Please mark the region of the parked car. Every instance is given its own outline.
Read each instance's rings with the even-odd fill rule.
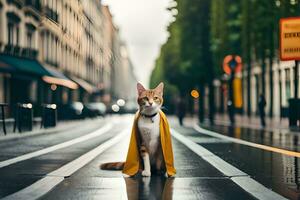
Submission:
[[[138,106],[136,102],[129,101],[131,102],[127,102],[124,107],[124,113],[136,113],[138,109]]]
[[[57,110],[58,115],[58,119],[68,120],[69,119],[82,119],[84,118],[83,113],[84,105],[80,102],[71,102],[73,103],[58,105]]]
[[[85,104],[84,111],[83,109],[84,116],[89,117],[95,117],[100,116],[104,117],[106,113],[106,107],[104,103],[98,102],[93,102]]]

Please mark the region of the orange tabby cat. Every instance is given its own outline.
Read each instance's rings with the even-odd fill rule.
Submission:
[[[173,155],[168,124],[165,116],[160,109],[162,105],[163,101],[163,83],[160,83],[155,89],[151,89],[147,90],[139,83],[137,85],[138,97],[137,101],[139,105],[139,109],[137,113],[133,129],[137,129],[137,133],[133,136],[137,146],[140,160],[143,167],[141,172],[142,176],[151,176],[151,172],[166,172],[165,156],[169,155],[170,159],[168,159],[168,167],[173,166]],[[120,170],[127,167],[125,162],[116,162],[114,163],[107,163],[100,165],[101,169]],[[163,150],[161,141],[167,140],[167,144],[162,145],[169,150]],[[130,156],[127,156],[127,166],[132,165],[131,163]],[[175,168],[172,168],[170,176],[175,174]],[[161,131],[162,129],[165,135],[161,136]],[[131,140],[130,145],[134,145]],[[129,146],[129,152],[131,151]],[[164,129],[161,127],[164,126]],[[163,125],[160,123],[164,123]],[[164,138],[163,140],[160,138]],[[126,170],[128,171],[132,169]]]

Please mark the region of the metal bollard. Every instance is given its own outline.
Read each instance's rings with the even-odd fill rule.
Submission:
[[[56,104],[43,104],[43,110],[42,117],[41,128],[44,127],[44,128],[55,127],[57,123],[57,108]]]
[[[18,103],[17,106],[15,113],[15,119],[14,128],[14,132],[15,132],[17,126],[19,132],[28,131],[32,131],[33,125],[33,107],[31,103],[24,104]]]

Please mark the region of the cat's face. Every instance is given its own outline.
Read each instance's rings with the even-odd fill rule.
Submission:
[[[149,115],[153,114],[158,112],[162,105],[163,101],[163,89],[164,85],[165,84],[161,83],[154,89],[151,89],[147,90],[139,83],[137,84],[138,98],[138,105],[139,103],[141,113]]]

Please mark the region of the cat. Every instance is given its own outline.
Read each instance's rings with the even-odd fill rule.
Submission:
[[[163,101],[163,83],[160,83],[155,89],[151,90],[146,90],[142,85],[138,83],[137,85],[138,95],[138,102],[140,109],[140,116],[138,119],[138,129],[141,136],[141,140],[142,142],[140,148],[141,156],[143,160],[144,168],[142,172],[142,176],[151,176],[151,168],[155,167],[154,168],[157,172],[163,171],[164,163],[160,141],[160,134],[159,130],[160,116],[158,113],[162,105]]]
[[[133,130],[137,127],[136,140],[136,146],[138,147],[139,157],[142,161],[143,168],[140,175],[147,177],[151,176],[151,172],[155,172],[163,174],[168,175],[167,171],[170,171],[170,168],[166,169],[165,157],[168,155],[168,165],[166,166],[172,167],[170,175],[174,175],[176,170],[173,166],[173,155],[168,123],[165,116],[162,112],[161,109],[163,102],[163,92],[164,84],[160,83],[155,89],[146,90],[141,83],[137,83],[137,90],[138,96],[137,101],[139,105],[139,109],[136,116],[135,123]],[[113,163],[105,163],[100,166],[101,169],[112,170],[122,170],[126,164],[125,162],[117,162]],[[163,152],[162,141],[166,141],[163,146],[168,149]],[[165,132],[163,136],[161,136],[161,131]],[[165,123],[164,124],[163,130],[161,123]],[[131,162],[130,160],[128,161],[128,155],[126,161]],[[130,145],[134,145],[131,141]],[[162,140],[161,137],[165,138]],[[130,147],[129,150],[130,153]]]

